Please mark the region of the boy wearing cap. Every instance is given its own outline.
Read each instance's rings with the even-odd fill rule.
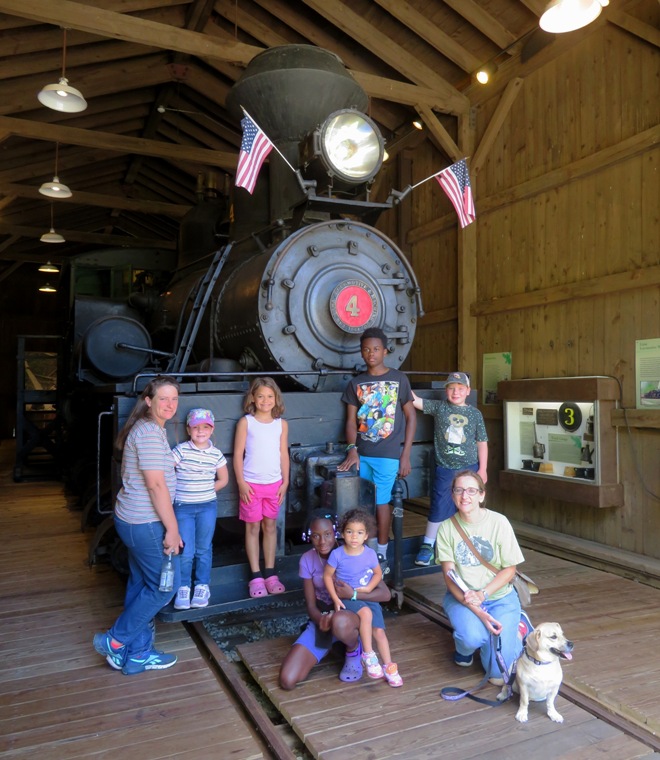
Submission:
[[[453,515],[456,511],[451,492],[451,484],[457,471],[469,469],[478,472],[485,484],[487,480],[488,439],[482,414],[478,409],[467,404],[467,400],[470,390],[470,380],[464,372],[453,372],[448,376],[445,386],[446,400],[421,399],[414,394],[413,406],[434,417],[434,444],[436,468],[431,499],[431,508],[422,545],[414,563],[419,566],[429,566],[433,561],[435,540],[440,523]]]
[[[214,430],[214,415],[209,409],[195,408],[188,413],[186,423],[189,440],[174,447],[173,452],[177,482],[174,506],[180,533],[185,545],[180,557],[181,583],[174,601],[174,608],[178,610],[207,607],[210,599],[210,580],[212,564],[212,543],[217,517],[217,492],[228,484],[228,474],[226,458],[211,442],[211,436]],[[194,591],[191,600],[191,590],[193,570],[193,559],[195,560]]]

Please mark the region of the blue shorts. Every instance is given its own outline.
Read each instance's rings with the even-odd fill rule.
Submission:
[[[294,643],[294,644],[300,644],[313,654],[319,663],[329,652],[333,645],[337,640],[334,636],[329,646],[317,646],[316,642],[317,636],[317,627],[313,621],[309,620],[306,626]]]
[[[392,489],[398,474],[399,468],[399,460],[395,459],[374,457],[360,456],[360,476],[374,483],[376,487],[376,505],[388,504],[391,500]]]
[[[431,498],[431,506],[428,521],[432,523],[441,522],[452,517],[457,511],[453,499],[451,491],[451,486],[454,478],[458,472],[464,469],[478,472],[478,463],[467,465],[459,470],[444,468],[440,466],[436,466]]]
[[[347,610],[357,613],[362,607],[369,607],[372,611],[372,628],[385,628],[383,613],[380,603],[371,601],[359,600],[342,600]]]

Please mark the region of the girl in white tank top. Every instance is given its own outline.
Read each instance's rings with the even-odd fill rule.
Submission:
[[[277,516],[286,494],[289,482],[288,424],[282,417],[284,405],[280,389],[270,377],[254,379],[244,401],[245,416],[238,421],[235,436],[233,462],[239,494],[239,518],[246,523],[246,550],[251,572],[249,591],[251,598],[283,593],[285,589],[275,573],[276,529]],[[261,532],[265,570],[261,573],[259,560]]]

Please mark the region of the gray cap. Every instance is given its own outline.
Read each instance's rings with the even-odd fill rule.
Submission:
[[[470,381],[466,373],[460,372],[453,372],[448,375],[445,385],[448,385],[452,383],[456,383],[464,385],[470,388]]]

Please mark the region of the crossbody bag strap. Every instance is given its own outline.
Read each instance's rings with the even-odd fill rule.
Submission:
[[[463,539],[472,553],[484,566],[496,575],[498,572],[493,565],[486,561],[476,549],[468,536],[458,521],[458,520],[455,514],[450,518],[453,524],[459,534]]]

